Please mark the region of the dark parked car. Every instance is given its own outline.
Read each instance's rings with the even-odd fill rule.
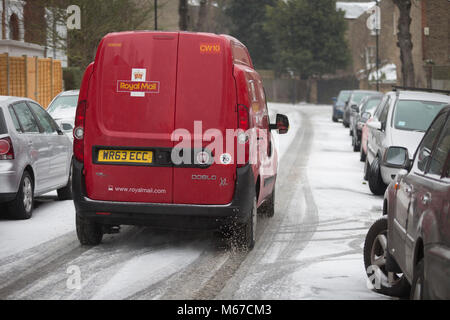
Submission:
[[[401,296],[409,293],[412,299],[450,299],[450,159],[450,105],[439,112],[421,142],[411,164],[408,155],[408,150],[400,147],[390,147],[383,161],[385,165],[402,169],[386,191],[384,202],[384,217],[376,222],[369,231],[365,241],[364,256],[366,268],[375,265],[380,270],[377,291],[388,295]]]
[[[352,130],[352,142],[353,150],[356,152],[360,151],[361,143],[362,130],[363,126],[371,116],[371,111],[373,112],[380,102],[383,96],[382,94],[378,94],[380,95],[367,96],[363,98],[360,104],[356,108],[352,109],[351,118],[351,125],[350,130]]]
[[[343,113],[343,125],[347,128],[351,127],[350,126],[350,116],[352,108],[353,107],[354,108],[358,106],[363,98],[370,95],[377,95],[380,93],[376,91],[360,90],[353,90],[351,94],[345,105]]]
[[[342,92],[341,90],[337,98],[333,98],[334,100],[333,108],[332,119],[333,122],[337,122],[338,120],[343,118],[343,112],[345,105],[349,98],[352,91],[347,90],[343,90]]]

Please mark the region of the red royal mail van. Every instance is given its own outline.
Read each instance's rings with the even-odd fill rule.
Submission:
[[[272,140],[271,129],[285,134],[290,126],[285,115],[277,115],[276,124],[270,124],[263,86],[259,75],[255,71],[245,45],[230,36],[198,33],[176,32],[124,32],[108,34],[100,43],[95,60],[85,71],[79,96],[74,133],[73,193],[76,210],[77,236],[83,245],[95,245],[101,242],[103,234],[117,232],[122,224],[180,228],[218,228],[231,231],[236,240],[245,247],[253,248],[258,207],[264,208],[268,215],[273,215],[277,160],[277,153]]]

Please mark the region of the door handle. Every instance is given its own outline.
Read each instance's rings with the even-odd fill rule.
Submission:
[[[422,202],[424,205],[428,205],[431,201],[432,200],[431,198],[431,194],[429,193],[427,193],[423,195],[422,198]]]

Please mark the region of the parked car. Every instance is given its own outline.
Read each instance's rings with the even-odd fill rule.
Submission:
[[[47,111],[55,120],[61,129],[68,135],[71,140],[73,140],[73,133],[74,125],[77,103],[78,102],[79,90],[72,90],[63,92],[56,96],[48,106]]]
[[[367,110],[372,110],[376,108],[384,95],[380,94],[376,95],[367,96],[361,100],[361,102],[357,108],[352,109],[350,125],[350,130],[352,130],[352,142],[353,150],[356,152],[360,151],[361,147],[362,130],[363,126],[367,121],[371,115]]]
[[[367,149],[368,131],[369,133],[368,124],[368,123],[372,121],[373,119],[373,115],[377,108],[381,102],[381,99],[377,106],[375,106],[370,109],[366,107],[365,111],[361,116],[361,117],[365,123],[363,124],[361,136],[360,160],[360,161],[364,162],[366,161]],[[367,177],[364,178],[367,180]]]
[[[394,146],[404,147],[414,153],[425,132],[438,112],[446,105],[450,103],[450,97],[443,94],[414,91],[407,91],[400,90],[387,93],[377,108],[375,112],[373,121],[368,122],[369,131],[366,163],[366,172],[370,189],[375,195],[383,195],[386,187],[394,178],[399,169],[388,167],[382,165],[382,161],[389,147]]]
[[[285,134],[290,126],[287,117],[279,114],[274,125],[270,123],[261,77],[255,70],[246,47],[236,39],[228,36],[199,33],[173,32],[126,32],[109,34],[100,43],[95,61],[85,71],[81,86],[74,131],[74,153],[73,186],[77,234],[83,245],[98,245],[104,233],[116,232],[122,224],[191,228],[213,228],[232,233],[235,242],[250,250],[254,246],[257,218],[257,208],[271,217],[274,213],[274,202],[277,167],[277,151],[272,140],[271,129]],[[205,136],[212,131],[225,137],[228,132],[238,130],[235,148],[242,151],[236,154],[217,138],[217,148],[213,149]],[[258,148],[250,147],[249,130],[258,132],[257,138]],[[182,135],[184,146],[180,147],[175,143],[177,135]]]
[[[333,98],[334,100],[332,116],[332,120],[333,122],[337,122],[338,120],[343,118],[343,111],[346,103],[349,97],[350,97],[351,91],[347,90],[341,90],[337,98]]]
[[[0,202],[7,205],[9,215],[13,218],[22,219],[29,219],[32,214],[34,197],[57,189],[58,197],[63,200],[71,198],[71,190],[70,173],[72,153],[72,144],[70,140],[60,129],[53,119],[39,104],[32,100],[23,98],[0,96]]]
[[[450,299],[450,210],[450,106],[446,106],[436,117],[421,142],[415,154],[414,160],[410,162],[408,150],[403,147],[393,146],[389,148],[383,161],[386,166],[401,170],[386,191],[384,202],[384,217],[376,222],[370,229],[367,235],[364,251],[366,269],[375,264],[380,269],[377,292],[401,297],[409,294],[412,299]]]
[[[343,123],[344,127],[349,128],[350,126],[350,117],[351,111],[353,108],[357,108],[363,98],[370,95],[376,95],[380,93],[376,91],[364,90],[355,90],[353,91],[352,91],[350,96],[345,105],[343,113]]]

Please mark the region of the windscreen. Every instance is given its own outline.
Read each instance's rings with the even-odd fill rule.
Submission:
[[[350,95],[350,91],[343,91],[339,94],[338,99],[338,103],[345,103],[348,99]]]
[[[352,96],[352,103],[358,105],[360,105],[359,104],[363,98],[372,94],[365,92],[355,92]]]
[[[409,100],[399,100],[396,106],[393,123],[396,129],[412,131],[421,131],[425,132],[433,120],[439,112],[447,103],[440,102]]]
[[[61,96],[55,99],[51,105],[47,110],[50,114],[58,110],[58,112],[64,110],[76,110],[73,108],[76,108],[78,101],[78,95],[75,95],[71,96]]]
[[[375,99],[370,99],[365,105],[362,111],[362,113],[366,112],[370,112],[372,115],[373,113],[380,102],[382,98],[381,97],[379,98]]]

